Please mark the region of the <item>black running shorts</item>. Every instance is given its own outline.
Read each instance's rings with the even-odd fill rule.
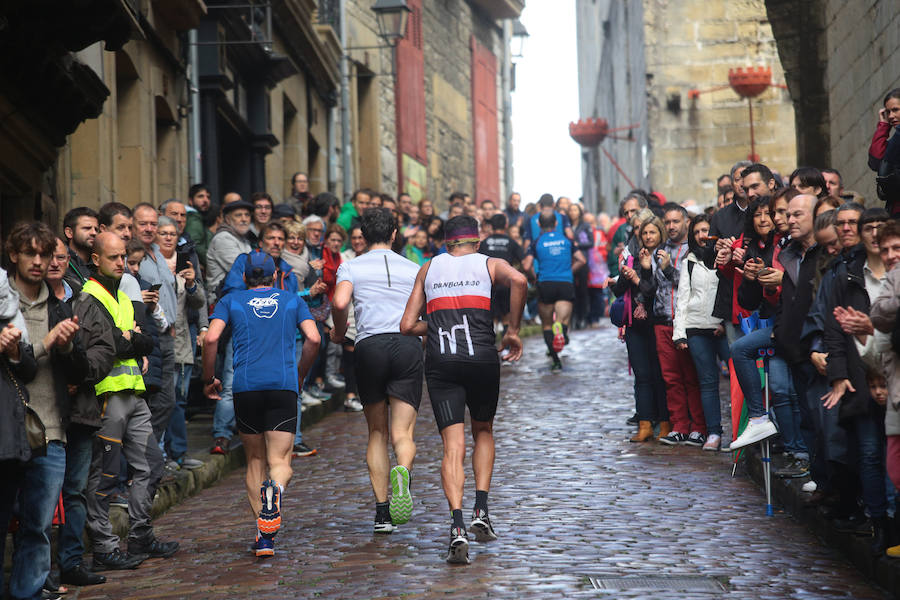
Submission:
[[[297,424],[297,393],[289,390],[269,390],[265,391],[248,391],[234,394],[234,406],[236,423],[239,432],[246,434],[258,434],[268,431],[282,431],[295,433]]]
[[[423,349],[419,337],[401,335],[397,333],[386,333],[370,336],[355,344],[354,356],[357,391],[361,402],[364,406],[388,400],[390,396],[411,405],[418,411],[421,402],[423,381]]]
[[[570,282],[552,281],[537,282],[538,299],[540,303],[547,304],[553,304],[559,301],[566,301],[573,302],[575,298],[575,291],[574,284]]]
[[[430,399],[435,418],[440,432],[448,426],[464,422],[466,406],[468,408],[471,419],[484,422],[491,421],[496,413],[499,394],[500,364],[499,360],[494,362],[474,362],[452,361],[431,364],[426,366],[425,375]]]

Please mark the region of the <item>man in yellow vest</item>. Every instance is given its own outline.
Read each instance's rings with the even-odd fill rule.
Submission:
[[[162,542],[155,537],[150,520],[150,510],[162,470],[162,455],[152,431],[148,406],[142,397],[145,387],[137,360],[153,351],[152,338],[141,333],[135,322],[133,306],[130,299],[118,288],[126,263],[125,243],[113,233],[105,232],[96,237],[91,258],[97,268],[97,274],[85,283],[82,290],[101,306],[109,317],[116,341],[116,356],[110,373],[94,387],[101,406],[102,425],[97,434],[93,461],[87,489],[88,515],[87,529],[92,539],[94,555],[93,570],[134,569],[148,557],[171,557],[178,550],[178,542]],[[113,533],[109,518],[109,496],[116,488],[122,452],[133,470],[133,476],[128,510],[130,526],[127,552],[119,549],[119,538]]]

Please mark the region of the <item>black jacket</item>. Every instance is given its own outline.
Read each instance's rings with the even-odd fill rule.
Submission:
[[[770,318],[774,313],[776,307],[765,297],[763,286],[756,280],[750,280],[746,278],[742,278],[738,293],[738,305],[750,312],[758,310],[760,318]],[[772,267],[775,244],[771,243],[761,249],[758,243],[753,242],[749,245],[745,256],[746,260],[761,258],[767,267]]]
[[[63,279],[69,284],[73,291],[74,296],[78,294],[82,288],[85,281],[93,276],[95,272],[95,268],[93,264],[83,262],[78,255],[70,249],[69,252],[69,262]]]
[[[801,244],[796,240],[786,247],[779,255],[779,260],[786,269],[782,282],[782,289],[775,312],[775,321],[773,335],[778,355],[791,365],[799,364],[809,360],[810,345],[808,340],[800,340],[805,318],[813,302],[814,296],[814,283],[819,255],[823,248],[815,245],[804,252]]]
[[[93,387],[106,376],[112,368],[115,357],[115,341],[113,330],[110,326],[108,314],[104,307],[92,296],[83,292],[74,299],[73,310],[79,321],[81,339],[86,351],[87,365],[71,405],[70,423],[99,429],[101,425],[100,406]]]
[[[876,406],[870,396],[866,378],[866,368],[856,348],[854,337],[844,332],[833,314],[835,307],[851,307],[868,314],[871,306],[869,297],[865,287],[864,266],[867,258],[864,246],[860,243],[841,256],[845,268],[839,277],[835,279],[825,315],[824,342],[827,355],[827,378],[830,383],[842,379],[848,379],[856,391],[845,393],[839,405],[839,415],[841,420],[872,413]]]
[[[26,462],[31,458],[31,450],[25,431],[25,408],[18,391],[28,398],[25,384],[33,380],[37,371],[37,363],[34,357],[31,345],[20,342],[19,347],[20,359],[18,363],[9,362],[5,355],[0,355],[0,461],[11,460]],[[7,322],[0,322],[4,328]],[[10,485],[7,481],[3,485]]]
[[[722,238],[729,237],[738,237],[745,231],[746,210],[741,210],[738,206],[736,201],[724,207],[713,215],[710,225],[710,235]],[[730,276],[724,276],[719,272],[719,281],[712,315],[732,323],[733,281]],[[706,246],[702,259],[708,269],[715,269],[715,260],[716,256],[715,245],[711,243]]]

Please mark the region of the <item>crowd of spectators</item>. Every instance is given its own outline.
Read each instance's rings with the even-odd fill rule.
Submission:
[[[719,179],[717,205],[693,216],[681,204],[661,202],[637,189],[622,200],[619,215],[627,221],[610,237],[611,317],[625,343],[634,379],[635,414],[628,422],[638,427],[631,441],[694,446],[707,451],[735,451],[768,440],[775,445],[774,476],[802,479],[807,503],[832,520],[837,530],[871,537],[872,554],[900,557],[900,515],[895,522],[897,488],[900,484],[900,366],[900,330],[896,312],[900,306],[900,223],[895,220],[900,202],[896,179],[900,177],[900,135],[889,135],[900,123],[900,88],[887,94],[869,152],[869,165],[877,174],[878,198],[865,203],[859,195],[844,189],[838,169],[801,166],[784,178],[768,165],[741,160]],[[727,378],[731,410],[744,416],[735,420],[730,445],[724,440],[720,390],[723,373]]]

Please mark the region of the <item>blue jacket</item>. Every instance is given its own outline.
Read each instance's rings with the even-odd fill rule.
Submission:
[[[222,297],[233,291],[247,289],[243,278],[244,268],[248,255],[246,253],[238,256],[235,260],[230,270],[225,279],[222,293]],[[276,279],[274,287],[293,293],[297,293],[299,289],[297,278],[293,272],[293,268],[285,261],[280,257],[277,262],[277,266]]]

